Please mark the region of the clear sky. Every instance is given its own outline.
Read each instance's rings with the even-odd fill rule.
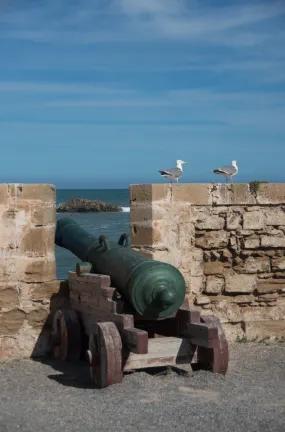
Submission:
[[[175,166],[176,159],[188,160],[183,181],[192,182],[205,182],[218,180],[211,170],[237,159],[240,171],[235,181],[265,180],[285,181],[284,163],[285,157],[285,1],[264,0],[0,0],[0,127],[1,135],[0,182],[51,182],[60,187],[126,187],[129,183],[161,182],[158,170]]]

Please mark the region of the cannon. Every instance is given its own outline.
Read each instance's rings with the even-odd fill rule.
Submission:
[[[128,236],[124,233],[117,243],[109,241],[106,237],[102,235],[98,239],[87,232],[74,221],[67,218],[58,221],[56,230],[55,241],[56,245],[64,247],[72,252],[80,259],[91,264],[91,273],[104,274],[110,276],[112,285],[116,287],[118,291],[129,303],[133,307],[137,314],[149,319],[160,319],[165,318],[176,312],[184,301],[185,293],[185,282],[183,277],[177,269],[169,264],[152,260],[137,252],[132,250],[129,246]]]
[[[191,364],[193,369],[206,369],[216,373],[226,374],[228,366],[228,344],[220,322],[214,315],[202,316],[199,311],[190,309],[185,299],[185,281],[179,270],[169,264],[148,258],[131,248],[127,234],[120,236],[118,243],[110,241],[103,235],[97,238],[88,233],[73,220],[64,218],[57,222],[55,241],[56,245],[66,248],[77,256],[82,262],[76,265],[76,270],[68,272],[69,298],[68,307],[54,312],[51,339],[53,353],[56,358],[66,361],[86,358],[89,366],[91,379],[96,387],[102,388],[122,381],[124,372],[143,368]]]

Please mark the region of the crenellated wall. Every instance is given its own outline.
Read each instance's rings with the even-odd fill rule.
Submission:
[[[50,296],[59,290],[59,283],[56,279],[56,269],[54,249],[54,238],[56,222],[56,213],[55,186],[46,184],[0,184],[0,322],[0,358],[11,357],[24,357],[41,355],[46,352],[48,343],[47,333],[45,327],[50,308]]]
[[[257,185],[239,184],[230,185],[222,184],[154,184],[152,185],[132,185],[130,189],[132,246],[152,258],[165,261],[179,268],[185,278],[187,286],[187,297],[190,305],[206,314],[215,314],[220,318],[229,338],[235,339],[237,335],[249,337],[285,336],[285,184],[261,184]]]

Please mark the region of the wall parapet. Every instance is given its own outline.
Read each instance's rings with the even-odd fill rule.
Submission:
[[[57,289],[54,239],[56,223],[56,193],[55,186],[47,184],[0,184],[0,254],[1,258],[0,269],[0,357],[27,357],[31,355],[41,355],[46,352],[48,343],[45,325],[50,309],[50,297]]]
[[[285,184],[277,184],[263,183],[252,189],[249,184],[173,184],[131,185],[130,190],[131,211],[130,215],[132,247],[152,258],[167,262],[179,268],[185,278],[187,286],[187,297],[190,305],[206,313],[217,315],[223,323],[229,336],[251,336],[261,337],[269,335],[285,335]]]

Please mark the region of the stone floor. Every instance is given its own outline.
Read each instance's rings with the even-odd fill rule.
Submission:
[[[43,363],[28,361],[1,362],[0,367],[0,432],[77,431],[117,431],[176,431],[255,432],[285,432],[285,344],[278,343],[267,345],[262,344],[236,343],[230,346],[230,366],[226,377],[206,372],[193,372],[189,366],[178,371],[165,369],[145,372],[136,372],[125,376],[122,383],[102,390],[96,390],[90,386],[88,371],[84,363],[63,366],[50,362]]]

